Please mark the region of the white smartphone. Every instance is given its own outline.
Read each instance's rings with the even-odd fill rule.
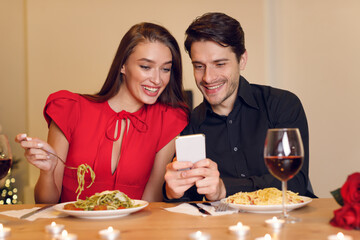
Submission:
[[[175,141],[176,149],[176,155],[177,161],[190,161],[194,163],[198,161],[206,158],[205,141],[205,135],[203,134],[194,134],[190,135],[178,136]]]

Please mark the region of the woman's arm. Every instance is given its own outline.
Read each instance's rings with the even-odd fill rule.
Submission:
[[[58,203],[60,197],[62,185],[62,180],[64,169],[64,165],[56,157],[46,152],[51,152],[57,155],[63,159],[66,159],[69,144],[61,131],[55,123],[51,122],[48,135],[48,143],[39,139],[26,137],[26,134],[20,134],[16,137],[16,141],[20,143],[25,150],[25,156],[29,163],[40,169],[40,175],[36,184],[34,194],[36,203]]]
[[[159,201],[163,201],[162,189],[166,167],[167,164],[170,163],[175,153],[175,137],[156,154],[154,163],[149,180],[148,181],[143,194],[142,199],[150,202]]]
[[[61,193],[64,170],[65,165],[59,160],[57,159],[57,163],[53,171],[48,171],[40,170],[40,175],[35,187],[35,203],[58,203],[60,198]],[[66,162],[67,153],[68,153],[69,144],[66,138],[62,132],[56,124],[52,121],[49,126],[48,139],[48,143],[54,150],[56,155],[57,155]],[[50,155],[49,157],[54,157]]]

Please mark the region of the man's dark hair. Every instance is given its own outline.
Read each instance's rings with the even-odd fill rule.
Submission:
[[[245,52],[244,33],[242,28],[239,22],[235,19],[223,13],[212,12],[214,13],[207,13],[195,19],[191,24],[186,31],[185,48],[191,58],[191,46],[193,42],[202,41],[213,41],[224,47],[231,47],[232,51],[236,54],[237,60],[240,61],[241,55]]]

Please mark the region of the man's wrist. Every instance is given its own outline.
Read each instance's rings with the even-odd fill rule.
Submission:
[[[220,200],[226,197],[226,190],[225,185],[222,180],[223,179],[219,178],[219,183],[217,189],[217,190],[214,194],[210,195],[205,195],[206,199],[210,200],[211,201],[215,201]]]
[[[224,183],[222,179],[220,177],[220,185],[219,183],[220,187],[219,185],[220,189],[219,200],[225,198],[226,196],[226,188]]]
[[[172,196],[168,196],[171,194],[169,194],[170,190],[167,184],[166,183],[165,181],[165,194],[164,194],[167,200],[170,200],[174,198]]]
[[[177,196],[177,194],[168,186],[166,182],[165,183],[165,192],[164,196],[169,200],[178,199],[182,198],[184,194],[180,195],[182,196]]]

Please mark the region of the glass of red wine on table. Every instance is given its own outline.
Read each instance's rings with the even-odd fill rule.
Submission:
[[[279,179],[282,183],[282,206],[283,212],[280,218],[284,220],[289,223],[293,223],[297,222],[301,220],[300,218],[296,218],[289,215],[286,208],[287,200],[287,181],[294,177],[298,173],[301,168],[303,163],[304,153],[303,145],[299,129],[295,128],[285,128],[281,129],[270,129],[268,130],[265,142],[264,155],[265,163],[269,171],[275,178]]]
[[[8,173],[12,163],[12,156],[11,151],[8,140],[6,136],[1,134],[0,137],[0,179],[2,179],[7,176]]]
[[[11,168],[12,162],[12,156],[10,147],[8,139],[5,135],[0,134],[0,180],[4,178],[8,175],[9,169]],[[0,223],[5,223],[8,221],[4,221],[3,219],[0,219]]]

